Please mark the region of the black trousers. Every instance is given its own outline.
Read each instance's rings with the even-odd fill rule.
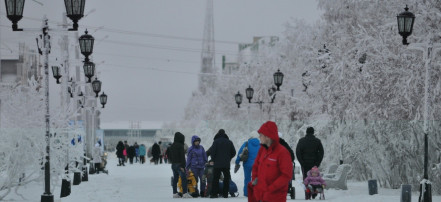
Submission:
[[[96,174],[99,174],[100,171],[103,171],[101,167],[101,163],[96,163],[94,164],[95,168]]]
[[[312,166],[313,167],[315,166],[312,164],[304,164],[306,165],[301,165],[302,172],[303,176],[303,180],[307,177],[307,173],[310,169],[311,171]]]
[[[229,186],[231,178],[230,172],[230,168],[214,168],[213,171],[213,178],[211,195],[217,195],[218,193],[220,194],[224,197],[228,197],[229,190]],[[223,187],[221,193],[219,190],[219,181],[221,173],[221,171],[224,177],[223,183]]]

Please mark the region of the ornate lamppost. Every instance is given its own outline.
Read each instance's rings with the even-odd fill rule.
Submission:
[[[45,170],[45,190],[41,197],[41,202],[53,202],[54,200],[53,195],[50,190],[50,125],[49,102],[49,55],[51,47],[50,43],[50,39],[48,21],[45,16],[43,20],[43,25],[41,28],[42,33],[40,37],[43,41],[43,51],[39,49],[39,53],[43,55],[44,54],[45,85],[45,91],[46,113],[45,117],[46,125],[46,160],[44,168]],[[12,31],[23,31],[23,29],[19,29],[17,23],[22,19],[25,0],[5,0],[5,5],[8,19],[10,19],[12,23]],[[66,11],[68,15],[74,22],[74,26],[71,30],[70,28],[69,31],[77,31],[78,26],[77,22],[83,17],[84,11],[85,0],[65,0]]]
[[[275,98],[276,94],[276,91],[280,91],[280,86],[281,86],[283,82],[284,74],[279,70],[273,74],[274,82],[274,84],[278,87],[271,87],[268,89],[268,93],[271,98],[271,101],[268,103],[274,103]],[[259,104],[262,109],[262,104],[267,103],[260,100],[256,102],[253,102],[251,101],[253,97],[254,93],[254,89],[253,89],[250,84],[249,86],[245,91],[246,98],[248,99],[249,103]],[[235,96],[236,104],[238,104],[238,108],[240,108],[240,105],[242,101],[242,96],[239,91]],[[239,100],[239,96],[240,94],[240,98]]]
[[[425,103],[424,110],[424,121],[423,125],[424,139],[424,172],[423,179],[420,184],[420,191],[419,202],[431,202],[432,198],[431,183],[428,178],[428,123],[429,93],[430,84],[429,80],[430,76],[430,64],[437,52],[441,50],[441,43],[433,43],[433,41],[429,41],[428,43],[415,43],[411,44],[408,48],[418,50],[423,52],[423,59],[425,66],[425,80],[424,103]],[[405,11],[397,15],[398,31],[403,39],[402,41],[403,45],[409,45],[406,38],[412,34],[415,16],[412,12],[408,11],[409,9],[406,4]],[[429,36],[430,40],[434,37]]]

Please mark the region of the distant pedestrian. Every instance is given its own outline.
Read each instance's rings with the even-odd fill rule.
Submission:
[[[223,129],[220,129],[214,138],[214,141],[212,145],[209,150],[210,150],[211,159],[214,161],[213,184],[213,189],[212,189],[210,198],[219,198],[218,193],[222,193],[222,197],[228,198],[229,190],[229,186],[231,178],[230,171],[230,167],[231,159],[236,155],[236,151],[233,143],[229,139],[227,135]],[[221,192],[219,190],[219,181],[221,173],[223,174],[224,178],[223,188]]]
[[[192,146],[188,149],[187,158],[186,169],[192,171],[196,179],[196,183],[200,183],[200,193],[197,193],[202,197],[204,196],[205,184],[206,183],[202,183],[202,181],[203,177],[205,164],[207,163],[207,156],[204,148],[201,144],[200,146],[201,140],[198,136],[194,135],[193,137],[192,135]]]
[[[130,145],[127,151],[127,155],[129,159],[131,165],[132,163],[133,165],[133,160],[136,154],[135,147],[132,145],[131,147]]]
[[[297,158],[302,168],[303,180],[307,177],[307,172],[312,169],[311,168],[315,166],[319,167],[321,163],[324,156],[324,151],[323,146],[320,140],[314,136],[314,128],[309,126],[306,130],[306,136],[302,138],[299,140],[296,148],[296,152]]]
[[[162,164],[164,153],[163,148],[162,141],[159,141],[158,143],[160,151],[159,158],[159,163]]]
[[[248,196],[247,187],[248,183],[251,181],[251,177],[252,167],[254,163],[256,157],[260,148],[260,142],[258,138],[256,138],[260,135],[256,132],[258,131],[253,131],[250,135],[250,139],[243,143],[237,155],[235,163],[235,167],[234,172],[236,173],[240,167],[240,161],[244,162],[243,163],[244,177],[245,175],[244,181],[244,185],[243,190],[244,196]],[[244,154],[244,151],[246,147],[248,158],[244,161],[241,160],[241,154]]]
[[[119,163],[118,166],[125,166],[124,161],[125,163],[125,159],[124,152],[125,148],[123,142],[121,141],[119,141],[116,147],[116,152]]]
[[[139,146],[139,150],[140,160],[141,164],[144,164],[145,162],[146,148],[144,144],[142,144]]]
[[[186,179],[186,173],[185,168],[186,164],[184,147],[185,137],[182,133],[178,132],[176,132],[174,137],[174,141],[172,145],[170,146],[169,151],[170,149],[169,154],[170,154],[169,159],[172,163],[171,167],[173,172],[173,181],[172,185],[173,191],[173,198],[191,198],[191,197],[187,192],[187,180],[183,180],[182,182],[183,192],[183,196],[179,196],[177,189],[177,185],[179,177],[183,178],[181,179]]]
[[[171,145],[171,143],[169,143],[166,148],[164,154],[164,161],[166,164],[169,163],[168,161],[170,153],[169,155],[169,149]]]
[[[125,151],[124,152],[125,160],[126,164],[128,160],[127,152],[129,147],[129,143],[128,145],[127,140],[125,140],[124,143]]]
[[[139,146],[136,141],[134,145],[135,151],[135,162],[136,164],[139,160]]]
[[[96,174],[99,174],[100,170],[101,171],[108,174],[108,171],[103,169],[105,168],[103,167],[101,167],[102,160],[101,155],[102,157],[101,142],[102,141],[97,141],[93,150],[92,157],[93,155],[93,160],[95,168]]]
[[[152,152],[153,160],[155,164],[156,165],[157,165],[159,160],[160,154],[160,149],[159,145],[155,142],[152,147]]]
[[[277,126],[273,121],[268,121],[262,125],[258,131],[261,145],[252,169],[252,181],[248,185],[248,202],[261,201],[282,202],[286,201],[289,180],[291,181],[293,173],[292,171],[293,167],[291,160],[290,154],[286,148],[279,143],[279,139]]]

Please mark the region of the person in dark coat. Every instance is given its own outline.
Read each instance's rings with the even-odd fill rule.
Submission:
[[[171,166],[173,173],[173,182],[172,186],[173,190],[173,198],[180,198],[182,197],[187,198],[191,198],[191,197],[187,192],[187,180],[182,180],[183,194],[182,196],[179,195],[177,191],[177,186],[179,177],[183,178],[181,179],[186,179],[186,173],[185,168],[186,164],[185,153],[184,147],[185,137],[182,133],[178,132],[176,132],[174,137],[174,141],[173,143],[169,148],[169,160],[172,164]]]
[[[155,142],[152,147],[152,154],[155,165],[157,165],[159,160],[160,154],[161,153],[160,150],[160,146]],[[186,179],[185,177],[184,179]]]
[[[126,151],[125,154],[123,153],[125,157],[125,161],[127,164],[128,158],[127,153],[129,146],[128,142],[127,141],[126,139],[124,142],[124,146]]]
[[[322,144],[320,140],[314,136],[314,128],[312,127],[308,127],[306,131],[306,136],[300,139],[298,143],[296,148],[296,152],[297,158],[302,168],[303,180],[307,177],[307,173],[311,168],[315,166],[319,167],[323,159],[324,153],[323,145]]]
[[[133,160],[136,154],[136,151],[134,146],[132,145],[133,146],[129,146],[127,151],[127,155],[129,159],[131,165],[132,163],[133,165]]]
[[[139,160],[139,155],[140,157],[139,152],[139,146],[136,141],[134,145],[135,151],[135,162],[136,164]]]
[[[118,167],[119,166],[125,166],[124,161],[125,163],[125,158],[123,154],[123,150],[125,149],[124,144],[122,141],[119,141],[116,147],[116,151],[117,157],[119,161]]]
[[[236,151],[233,143],[229,139],[227,135],[223,129],[220,129],[216,135],[213,143],[209,150],[210,150],[211,159],[214,161],[213,182],[213,187],[210,198],[217,198],[219,193],[222,193],[223,198],[228,198],[230,179],[231,181],[230,168],[230,163],[232,158],[236,155]],[[224,178],[223,191],[219,192],[219,180],[222,171]]]
[[[293,151],[289,145],[282,137],[282,133],[278,132],[279,138],[279,143],[286,148],[289,152],[291,157],[291,161],[294,162],[295,158],[294,152]]]

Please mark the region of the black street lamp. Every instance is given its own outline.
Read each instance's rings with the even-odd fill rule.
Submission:
[[[59,79],[62,77],[60,73],[60,68],[57,66],[52,66],[53,77],[56,79],[57,84],[60,84]]]
[[[87,83],[90,83],[91,82],[91,78],[94,76],[95,72],[95,64],[92,62],[85,62],[83,66],[84,72],[85,75],[88,79]]]
[[[88,57],[92,54],[93,50],[94,42],[94,37],[88,34],[88,31],[86,30],[84,35],[82,35],[79,39],[80,48],[81,52],[85,57],[85,62],[89,62],[89,58]]]
[[[273,78],[274,76],[274,82],[277,87],[277,91],[280,91],[280,88],[278,88],[282,85],[283,81],[284,75],[278,68],[278,71],[274,73]]]
[[[268,93],[271,98],[271,103],[274,103],[276,88],[274,87],[272,87],[268,89]]]
[[[73,21],[73,28],[68,30],[71,31],[77,31],[78,29],[78,21],[84,16],[85,0],[64,0],[65,2],[65,4],[67,16],[68,17]]]
[[[18,27],[17,23],[21,20],[23,16],[23,12],[25,0],[5,0],[5,4],[7,13],[7,18],[13,23],[12,26],[13,31],[23,31],[23,29],[18,29]]]
[[[407,5],[406,4],[405,11],[397,15],[398,29],[399,33],[402,37],[403,39],[402,41],[403,45],[407,45],[409,44],[407,41],[407,37],[411,35],[415,18],[415,16],[412,12],[408,11],[409,9]]]
[[[107,95],[103,92],[100,96],[100,103],[102,104],[102,108],[104,108],[104,107],[107,102]]]
[[[249,84],[249,87],[245,89],[246,95],[245,93],[247,100],[248,98],[249,103],[259,104],[260,106],[261,108],[262,106],[262,104],[267,103],[262,101],[253,102],[251,101],[253,97],[254,91],[254,90]],[[275,98],[275,94],[277,90],[276,89],[275,87],[272,87],[268,89],[268,93],[271,98],[271,102],[268,103],[274,103]],[[238,104],[238,108],[240,108],[240,103],[242,103],[242,95],[238,92],[235,96],[236,104]]]
[[[246,96],[249,101],[250,104],[251,102],[251,98],[252,100],[254,92],[253,87],[252,89],[250,85],[246,90]]]
[[[235,99],[236,103],[238,106],[239,109],[240,107],[241,102],[242,104],[242,94],[240,94],[239,90],[237,94],[235,94]]]
[[[45,90],[45,96],[46,112],[45,116],[46,128],[46,159],[44,168],[45,172],[45,187],[44,192],[41,196],[41,202],[53,202],[54,198],[50,188],[50,128],[49,89],[49,55],[51,48],[49,30],[48,19],[44,16],[43,23],[41,29],[42,33],[40,37],[43,41],[43,51],[39,47],[39,52],[42,56],[44,54]],[[23,31],[23,29],[18,29],[17,23],[22,19],[25,0],[5,0],[5,4],[7,16],[12,22],[12,31]],[[73,31],[77,30],[78,25],[77,23],[83,16],[85,0],[65,0],[66,11],[69,16],[74,22],[74,28],[68,31]]]
[[[419,202],[432,202],[432,197],[431,184],[428,178],[428,112],[429,100],[428,102],[429,90],[430,64],[437,51],[441,50],[441,43],[432,43],[432,41],[426,45],[425,43],[413,44],[423,49],[423,59],[425,66],[425,92],[424,97],[425,101],[424,112],[424,121],[423,125],[424,139],[424,172],[423,179],[420,183],[420,189]],[[406,4],[405,11],[397,15],[398,30],[400,35],[403,37],[402,45],[408,45],[407,39],[412,33],[415,16],[412,12],[408,11],[409,9]]]
[[[69,85],[68,88],[68,90],[67,88],[69,95],[70,93],[70,97],[73,98],[73,94],[72,89]]]
[[[98,93],[102,90],[101,89],[102,82],[100,81],[96,78],[95,79],[92,83],[93,90],[96,94],[96,97],[98,97]]]
[[[78,101],[79,101],[79,103],[81,106],[81,108],[85,108],[84,107],[86,101],[85,97],[86,98],[82,91],[81,91],[79,95],[78,96],[80,97]]]

